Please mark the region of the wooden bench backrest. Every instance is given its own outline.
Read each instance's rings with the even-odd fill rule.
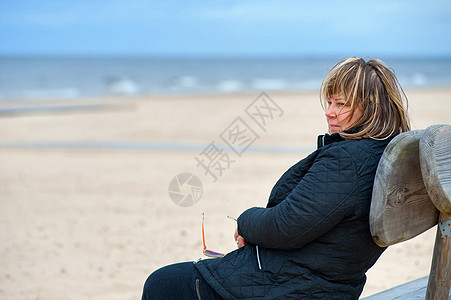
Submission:
[[[424,130],[416,130],[400,134],[391,141],[385,150],[379,163],[375,178],[370,214],[370,228],[374,241],[381,246],[389,246],[409,239],[425,231],[438,223],[451,226],[451,125],[433,125]],[[432,263],[426,295],[426,299],[447,299],[449,294],[451,281],[451,237],[442,236],[440,226],[437,232]]]
[[[436,225],[438,218],[438,211],[432,202],[426,189],[421,172],[419,156],[419,141],[425,130],[416,130],[400,134],[393,139],[386,148],[379,163],[375,177],[370,214],[370,228],[373,238],[378,245],[384,247],[408,240]]]

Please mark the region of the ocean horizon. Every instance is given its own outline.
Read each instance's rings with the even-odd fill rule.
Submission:
[[[276,91],[318,91],[322,80],[329,70],[339,61],[344,58],[290,57],[279,58],[275,57],[236,57],[232,58],[218,57],[115,57],[27,56],[0,56],[0,101],[11,100],[64,99],[117,96],[179,95],[190,94],[221,94],[247,92]],[[451,57],[437,58],[381,58],[395,73],[403,88],[427,88],[451,86]]]

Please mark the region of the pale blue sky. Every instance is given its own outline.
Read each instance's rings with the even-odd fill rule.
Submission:
[[[48,0],[1,0],[0,5],[0,54],[76,55],[207,56],[335,56],[339,55],[376,56],[451,56],[451,1],[443,0],[421,1],[417,0],[323,1],[284,0],[280,1],[256,0],[192,0]]]

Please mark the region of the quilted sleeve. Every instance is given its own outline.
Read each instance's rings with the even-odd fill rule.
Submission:
[[[242,213],[238,219],[238,231],[249,243],[258,245],[262,247],[288,250],[302,247],[330,230],[348,215],[354,213],[358,182],[357,170],[352,157],[343,147],[334,147],[326,150],[317,157],[315,162],[302,179],[279,205],[269,208],[251,208]]]
[[[276,183],[271,191],[267,205],[267,208],[276,206],[286,198],[290,191],[287,187],[293,182],[298,182],[305,174],[309,169],[318,154],[318,150],[316,150],[307,157],[297,163],[287,170]]]

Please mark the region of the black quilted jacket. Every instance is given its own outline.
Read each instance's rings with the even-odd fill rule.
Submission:
[[[377,246],[371,238],[369,227],[369,209],[375,172],[380,158],[388,142],[369,139],[346,141],[336,134],[319,137],[319,149],[290,168],[279,180],[273,188],[266,208],[251,208],[242,213],[238,219],[238,233],[248,241],[248,245],[232,252],[222,258],[201,260],[194,265],[210,285],[225,299],[358,299],[366,280],[365,272],[372,266],[385,249]]]

